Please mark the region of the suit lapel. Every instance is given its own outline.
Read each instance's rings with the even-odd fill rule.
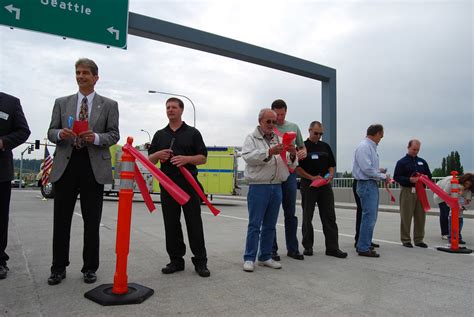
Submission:
[[[77,104],[78,94],[74,94],[76,95],[71,95],[66,105],[66,111],[64,120],[63,127],[68,127],[68,118],[71,117],[75,119],[73,120],[77,120],[76,116]]]
[[[93,106],[91,110],[91,113],[89,123],[89,127],[92,131],[98,119],[103,108],[103,101],[102,97],[98,94],[96,93],[93,100]]]

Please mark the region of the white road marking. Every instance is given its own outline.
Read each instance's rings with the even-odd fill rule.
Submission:
[[[393,241],[381,239],[373,239],[374,242],[378,242],[383,243],[395,245],[401,245],[401,242],[397,241]],[[234,216],[224,215],[222,213],[217,216],[221,217],[233,219],[245,221],[248,221],[248,218],[238,217]],[[346,237],[354,239],[354,235],[350,234],[339,233],[339,237],[340,236]],[[322,230],[314,229],[313,232],[323,233],[323,231]],[[431,250],[438,251],[436,247],[429,247],[427,248]],[[202,212],[202,213],[215,216],[210,212]],[[284,227],[284,224],[277,223],[277,226]],[[474,253],[471,253],[466,255],[473,256],[474,256]],[[446,245],[442,245],[442,247],[447,247],[447,243]],[[297,226],[299,227],[297,228],[301,230],[301,226]],[[352,218],[345,218],[348,219],[354,219]],[[343,217],[339,217],[337,218],[341,218]]]

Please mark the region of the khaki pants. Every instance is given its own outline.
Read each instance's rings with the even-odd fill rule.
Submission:
[[[400,196],[400,214],[401,220],[400,231],[401,243],[411,242],[410,231],[412,218],[414,218],[414,244],[418,243],[423,242],[425,222],[426,218],[426,214],[422,207],[421,203],[418,198],[416,192],[412,194],[412,188],[408,187],[401,187]]]

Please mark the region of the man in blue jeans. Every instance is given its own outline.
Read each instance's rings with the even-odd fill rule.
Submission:
[[[359,236],[357,243],[357,251],[360,256],[375,257],[381,256],[370,248],[374,229],[377,218],[379,201],[379,191],[377,181],[382,180],[387,182],[390,180],[389,176],[381,172],[379,165],[379,158],[377,152],[377,146],[383,137],[384,133],[383,126],[379,124],[373,124],[367,130],[367,136],[358,146],[355,151],[352,174],[357,181],[357,186],[356,190],[361,202],[362,208],[362,215]]]
[[[298,220],[295,214],[296,212],[296,203],[297,187],[296,172],[291,170],[287,180],[282,183],[282,206],[284,211],[285,233],[287,252],[287,256],[299,260],[303,260],[304,256],[299,253],[297,234]],[[306,150],[300,129],[296,124],[285,120],[287,110],[287,106],[284,100],[278,99],[272,103],[271,108],[277,115],[276,132],[282,135],[286,132],[296,132],[297,134],[295,142],[297,149],[297,153],[296,154],[298,161],[304,159],[306,156]],[[275,261],[279,261],[277,238],[275,234],[272,251],[272,257]]]

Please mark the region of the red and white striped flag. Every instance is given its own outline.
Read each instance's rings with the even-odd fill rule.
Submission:
[[[45,146],[45,150],[44,161],[42,167],[42,172],[41,183],[44,187],[48,182],[49,180],[49,176],[51,169],[53,161],[53,159],[48,150],[47,146]]]

